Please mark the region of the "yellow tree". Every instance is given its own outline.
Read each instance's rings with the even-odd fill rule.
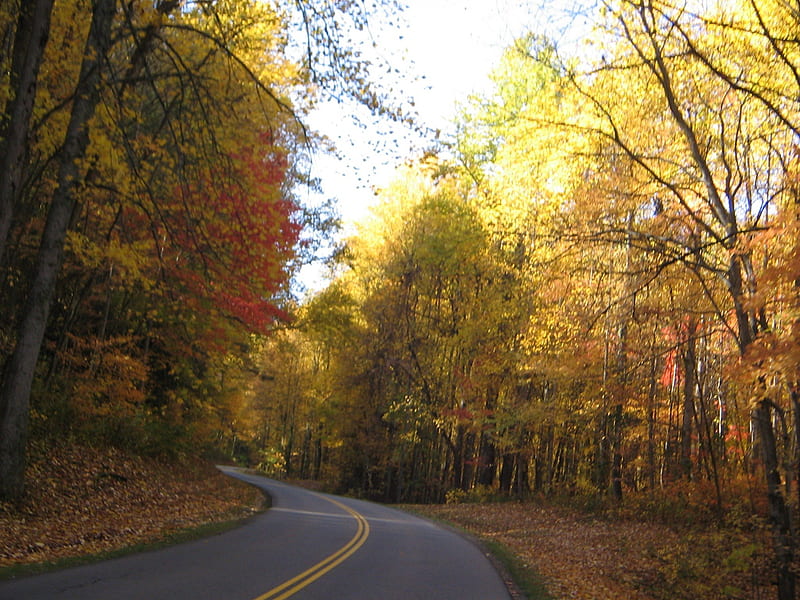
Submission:
[[[477,205],[477,190],[471,181],[451,166],[428,156],[421,164],[399,170],[396,182],[380,192],[381,200],[373,218],[350,243],[345,254],[346,271],[342,279],[358,309],[356,332],[360,343],[347,351],[351,369],[345,398],[338,389],[333,396],[348,406],[346,413],[355,417],[361,436],[351,436],[351,443],[363,449],[360,456],[372,458],[352,465],[351,479],[367,493],[391,499],[412,498],[441,499],[446,487],[468,489],[477,482],[493,483],[497,463],[494,421],[502,388],[512,367],[509,359],[516,323],[513,285],[510,270],[505,269],[501,256],[514,253],[495,245]]]
[[[624,244],[631,240],[650,251],[663,254],[662,264],[681,262],[704,287],[708,300],[717,310],[717,322],[728,330],[741,356],[745,356],[758,336],[769,328],[769,318],[760,299],[759,265],[766,256],[751,243],[757,231],[768,228],[785,191],[785,170],[793,153],[793,129],[787,126],[787,116],[793,111],[785,100],[777,108],[722,76],[709,66],[730,62],[757,73],[782,60],[779,44],[770,46],[758,42],[748,28],[727,29],[748,40],[738,44],[709,24],[728,20],[728,8],[696,10],[693,4],[677,7],[666,2],[605,2],[600,61],[586,73],[574,76],[575,85],[591,104],[596,122],[587,132],[606,140],[607,163],[613,167],[617,155],[633,166],[631,182],[618,191],[634,195],[640,206],[650,202],[651,218],[641,222],[648,228],[614,225],[600,230]],[[772,425],[774,399],[764,395],[753,402],[753,419],[759,430],[758,442],[765,469],[778,564],[780,598],[794,597],[794,579],[790,566],[793,550],[788,509],[780,483],[778,450]],[[762,46],[758,53],[747,52],[754,45]],[[737,7],[730,10],[741,16]]]
[[[60,331],[51,336],[64,341],[79,309],[94,304],[86,313],[100,314],[101,327],[90,332],[102,342],[113,338],[108,316],[131,316],[139,322],[121,329],[142,341],[142,356],[176,332],[189,345],[198,332],[202,342],[188,354],[204,359],[217,332],[238,336],[246,327],[262,328],[280,314],[270,300],[279,294],[295,231],[289,187],[294,180],[291,165],[308,139],[288,100],[291,90],[302,89],[296,98],[310,100],[312,69],[318,66],[316,83],[336,86],[373,107],[378,99],[366,83],[367,64],[347,48],[341,29],[349,14],[363,27],[367,12],[352,4],[304,3],[297,5],[308,28],[310,61],[299,68],[286,60],[288,6],[249,2],[182,3],[178,0],[121,3],[101,0],[89,3],[61,2],[52,5],[53,19],[47,2],[6,2],[0,16],[5,39],[20,40],[14,56],[3,54],[3,105],[14,112],[14,127],[5,116],[0,124],[5,158],[0,175],[4,295],[20,308],[21,320],[3,323],[3,353],[8,356],[0,399],[2,446],[0,450],[0,493],[6,497],[20,494],[30,393],[42,341],[47,333],[66,240],[72,277],[64,277],[64,302],[57,302]],[[38,53],[27,51],[25,43],[41,44],[51,35],[37,72]],[[258,261],[252,288],[246,286],[246,262]],[[20,151],[26,158],[22,188],[17,183]],[[115,349],[122,355],[134,347],[121,337]],[[14,253],[10,254],[5,228],[13,227]],[[25,124],[35,89],[32,129]],[[102,343],[82,345],[90,354],[103,349]],[[32,258],[25,248],[40,246],[39,259]],[[121,277],[126,273],[137,281],[128,286]],[[206,309],[206,323],[192,307]],[[323,56],[327,65],[314,64],[315,56]],[[23,65],[17,59],[23,55],[32,60]],[[121,301],[134,299],[135,309]]]

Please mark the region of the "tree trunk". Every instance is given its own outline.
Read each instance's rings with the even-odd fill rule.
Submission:
[[[24,161],[27,151],[30,123],[36,91],[39,69],[49,33],[51,16],[54,0],[24,0],[20,6],[15,35],[9,86],[12,94],[7,103],[0,122],[0,265],[2,263],[14,212],[14,206],[20,192]]]
[[[793,461],[796,494],[798,502],[800,502],[800,386],[799,382],[795,382],[791,387],[790,393],[792,409],[794,438],[793,439]]]
[[[475,466],[474,454],[475,450],[475,433],[471,432],[467,432],[464,439],[464,444],[462,462],[462,471],[460,485],[460,489],[467,491],[471,489],[473,485]]]
[[[305,479],[309,478],[311,458],[311,452],[312,434],[310,425],[306,424],[304,431],[304,435],[302,447],[300,470],[300,474],[301,478]]]
[[[507,494],[510,492],[512,484],[512,479],[515,463],[516,453],[506,452],[508,453],[503,454],[499,478],[499,485],[501,493]]]
[[[595,442],[595,459],[593,467],[594,484],[597,490],[603,493],[607,492],[609,486],[611,474],[612,449],[611,445],[610,418],[608,414],[604,414],[601,419],[600,427],[595,431],[598,438]]]
[[[323,450],[322,435],[324,430],[324,426],[321,422],[318,426],[317,436],[315,443],[315,447],[313,465],[313,480],[320,480],[323,457]]]
[[[617,501],[621,501],[623,497],[622,478],[623,457],[621,448],[622,446],[622,430],[623,410],[622,403],[616,405],[614,415],[614,450],[612,458],[611,473],[611,493],[613,498]]]
[[[518,498],[522,498],[528,495],[530,491],[529,478],[529,457],[521,453],[518,453],[516,459],[516,467],[515,476],[513,484],[513,491]]]
[[[762,400],[754,412],[754,417],[757,424],[763,463],[767,483],[768,505],[770,520],[773,530],[773,536],[776,555],[778,583],[778,600],[795,600],[795,576],[792,570],[793,554],[793,545],[789,508],[783,495],[778,461],[776,443],[771,418],[771,407],[768,401]]]
[[[496,451],[493,439],[487,431],[481,434],[480,443],[480,455],[478,479],[478,484],[484,486],[493,486],[496,470]]]
[[[648,489],[653,490],[656,486],[656,396],[657,392],[656,361],[655,356],[651,360],[650,383],[648,395],[647,410],[647,439]]]
[[[692,426],[695,409],[695,391],[697,386],[696,375],[696,366],[697,362],[696,351],[696,336],[697,324],[693,319],[687,325],[687,335],[686,344],[682,356],[684,374],[682,419],[681,432],[681,454],[680,461],[682,478],[690,479],[692,474]]]
[[[453,463],[450,487],[454,489],[461,489],[463,477],[463,461],[464,449],[465,427],[462,425],[458,425],[456,429],[456,440],[455,444],[452,448],[453,454]]]
[[[63,255],[63,245],[76,202],[75,193],[76,183],[80,180],[79,161],[84,156],[88,141],[88,126],[99,100],[102,65],[110,45],[111,27],[115,11],[115,0],[94,0],[91,24],[85,47],[84,55],[64,144],[61,152],[57,188],[51,201],[39,251],[33,281],[21,322],[17,345],[4,371],[0,399],[0,497],[15,498],[21,495],[24,482],[25,452],[28,432],[30,395],[34,372],[44,335]]]

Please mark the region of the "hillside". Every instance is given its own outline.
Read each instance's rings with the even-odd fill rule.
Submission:
[[[0,567],[66,559],[90,554],[103,553],[134,545],[158,542],[180,531],[208,523],[226,521],[243,516],[259,508],[264,498],[251,487],[222,475],[212,464],[196,459],[168,462],[134,456],[116,449],[62,444],[51,446],[36,444],[32,446],[28,470],[28,489],[23,503],[17,506],[0,503]]]

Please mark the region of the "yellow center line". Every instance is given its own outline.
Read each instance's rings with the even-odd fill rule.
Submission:
[[[362,515],[334,499],[319,495],[319,496],[346,511],[356,520],[358,525],[356,534],[345,546],[300,574],[253,600],[284,600],[310,584],[339,565],[356,552],[364,543],[369,535],[370,528],[368,522]]]

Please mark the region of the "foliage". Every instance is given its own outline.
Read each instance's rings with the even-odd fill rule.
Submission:
[[[331,487],[378,500],[433,502],[552,496],[585,506],[694,522],[747,523],[765,516],[772,527],[773,543],[708,539],[708,555],[673,546],[663,552],[655,583],[692,579],[720,555],[733,578],[758,556],[774,555],[783,599],[791,595],[796,542],[791,523],[798,504],[798,225],[797,94],[796,15],[772,0],[711,4],[610,0],[599,3],[585,53],[566,57],[557,45],[532,31],[507,49],[493,76],[495,90],[465,102],[454,139],[398,169],[395,181],[378,191],[374,212],[341,251],[333,284],[299,308],[289,303],[286,286],[300,238],[301,209],[293,196],[307,137],[291,99],[313,98],[317,85],[342,96],[354,94],[380,112],[384,98],[368,81],[356,48],[340,50],[344,34],[365,28],[366,7],[349,3],[298,3],[300,23],[310,45],[297,65],[287,59],[289,16],[281,7],[261,3],[197,3],[175,12],[169,2],[126,4],[117,17],[76,185],[79,191],[36,378],[33,416],[43,430],[61,424],[159,453],[210,441],[276,475],[327,480]],[[3,305],[23,309],[50,200],[61,187],[58,149],[67,135],[73,96],[87,24],[81,3],[58,3],[38,82],[24,181],[3,258]],[[0,328],[0,350],[6,358],[14,350],[16,315]],[[718,580],[694,586],[699,596],[728,585]],[[13,29],[14,15],[1,14],[3,32]]]
[[[495,494],[507,497],[546,495],[630,515],[649,514],[665,519],[752,525],[766,517],[774,537],[723,548],[720,540],[709,540],[709,554],[665,554],[662,581],[678,572],[702,573],[716,556],[741,580],[743,563],[775,558],[781,599],[792,597],[795,539],[791,525],[798,502],[798,459],[797,244],[797,55],[788,41],[797,27],[797,16],[771,0],[717,4],[611,1],[599,3],[585,53],[565,56],[557,45],[531,31],[507,49],[493,76],[494,92],[467,100],[458,119],[457,135],[440,149],[398,169],[396,181],[379,191],[377,207],[342,253],[338,280],[306,307],[317,319],[303,324],[300,333],[320,346],[323,368],[309,376],[326,390],[322,468],[343,489],[378,499],[444,502]],[[723,579],[695,586],[698,594],[722,593]]]
[[[252,335],[266,335],[290,319],[289,280],[303,254],[300,228],[320,216],[296,202],[296,188],[308,182],[302,168],[316,140],[301,122],[322,85],[383,111],[369,77],[369,68],[345,35],[351,24],[363,30],[369,12],[353,3],[160,2],[37,2],[36,23],[43,28],[41,67],[28,72],[12,50],[15,41],[27,44],[29,6],[11,2],[0,11],[2,81],[0,97],[7,114],[17,92],[33,102],[26,123],[3,119],[0,130],[3,145],[16,133],[21,141],[18,179],[14,165],[3,164],[0,181],[12,194],[3,196],[0,253],[0,298],[7,317],[0,327],[0,362],[9,363],[24,350],[30,367],[4,370],[2,407],[4,438],[2,493],[20,489],[8,472],[19,472],[22,452],[27,431],[28,393],[11,391],[33,385],[32,413],[37,431],[50,430],[55,423],[78,435],[96,435],[148,453],[182,454],[189,446],[236,440],[231,419],[239,412],[248,392],[236,390],[252,367]],[[64,231],[41,245],[54,253],[44,260],[35,254],[61,192]],[[307,32],[308,54],[291,60],[290,39],[296,32],[292,14],[299,15]],[[108,11],[108,48],[94,44],[101,36],[89,25]],[[31,342],[19,332],[32,313],[46,315]],[[45,270],[52,274],[48,293],[28,292]],[[91,79],[78,74],[94,63]],[[81,143],[69,145],[70,134]]]

